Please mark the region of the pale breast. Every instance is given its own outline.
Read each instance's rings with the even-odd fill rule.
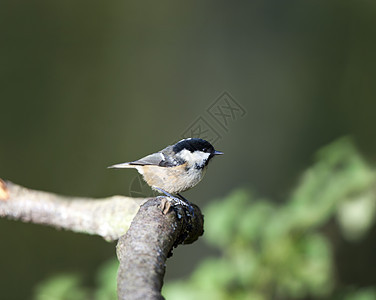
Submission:
[[[168,167],[148,166],[144,166],[143,175],[145,181],[152,187],[157,187],[162,189],[170,193],[175,194],[189,189],[196,185],[203,178],[206,168],[202,169],[198,169],[193,167],[187,167],[187,163],[174,167]]]

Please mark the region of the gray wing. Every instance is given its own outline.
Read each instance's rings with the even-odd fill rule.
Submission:
[[[147,156],[136,161],[130,162],[130,165],[157,165],[163,167],[174,167],[182,164],[185,162],[181,158],[177,157],[174,151],[172,146],[169,146],[164,149],[156,153]]]
[[[165,162],[165,157],[162,152],[157,152],[144,157],[140,159],[135,161],[129,162],[130,165],[160,165],[164,160]]]
[[[133,166],[154,165],[155,165],[163,167],[172,167],[180,165],[184,163],[185,162],[181,159],[176,157],[175,154],[172,149],[172,146],[169,146],[164,149],[160,151],[146,156],[142,158],[135,161],[119,164],[113,165],[108,168],[132,168]]]

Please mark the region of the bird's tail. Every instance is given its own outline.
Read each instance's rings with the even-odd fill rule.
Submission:
[[[135,168],[135,165],[131,165],[130,163],[126,162],[127,163],[123,163],[112,165],[106,168]]]

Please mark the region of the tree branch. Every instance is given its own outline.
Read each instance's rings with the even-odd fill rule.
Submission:
[[[136,214],[141,204],[148,200],[143,198],[134,198],[119,196],[113,196],[108,198],[98,199],[75,197],[68,197],[46,192],[34,190],[22,187],[8,181],[6,182],[0,180],[0,216],[21,221],[47,225],[83,233],[99,235],[109,241],[116,240],[127,231],[132,220]]]
[[[161,202],[159,199],[152,199],[142,205],[133,221],[127,233],[119,239],[117,247],[117,253],[120,264],[118,272],[118,299],[164,299],[161,294],[166,260],[172,253],[172,249],[181,243],[185,244],[192,243],[203,233],[203,217],[199,209],[196,205],[192,205],[194,209],[194,217],[190,217],[187,208],[179,206],[174,209],[170,209],[166,215],[163,214],[163,207],[166,200]]]
[[[166,197],[157,197],[150,200],[117,196],[101,199],[67,197],[45,192],[25,188],[10,182],[5,182],[0,179],[0,217],[5,217],[22,221],[48,225],[73,231],[99,235],[108,240],[120,239],[117,245],[117,255],[120,262],[118,273],[118,299],[163,299],[161,292],[165,270],[165,263],[167,258],[172,255],[172,249],[178,245],[192,243],[203,234],[203,217],[199,208],[193,204],[193,214],[187,208],[179,205],[172,209]]]

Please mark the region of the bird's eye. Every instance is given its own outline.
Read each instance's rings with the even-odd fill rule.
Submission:
[[[203,152],[207,152],[207,148],[203,148],[202,150]]]

